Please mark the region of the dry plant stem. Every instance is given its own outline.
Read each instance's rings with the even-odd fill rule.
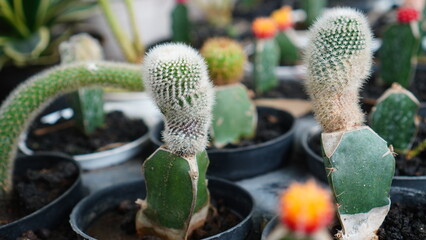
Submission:
[[[426,150],[426,139],[424,140],[416,147],[408,152],[406,156],[406,159],[411,159],[415,157],[421,153]]]
[[[145,48],[142,42],[139,31],[139,27],[138,27],[135,15],[133,0],[125,0],[126,7],[129,14],[129,19],[131,26],[133,37],[133,45],[136,52],[137,58],[136,64],[137,63],[142,63],[143,58],[145,50]]]

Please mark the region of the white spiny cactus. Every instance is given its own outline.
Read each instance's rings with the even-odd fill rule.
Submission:
[[[72,36],[69,41],[62,42],[59,46],[59,49],[62,63],[70,63],[75,61],[94,60],[99,60],[103,59],[103,51],[101,46],[99,42],[88,34],[86,33],[82,33],[77,35]]]
[[[312,26],[310,42],[306,51],[305,58],[308,68],[308,75],[306,84],[307,90],[312,100],[314,111],[317,119],[321,124],[325,132],[331,132],[344,130],[348,130],[354,127],[362,125],[364,121],[364,117],[359,105],[359,99],[358,92],[365,79],[370,74],[372,52],[370,47],[372,35],[366,19],[363,14],[349,8],[338,8],[329,11]]]
[[[193,155],[205,149],[208,142],[207,135],[211,120],[211,110],[214,99],[214,94],[212,85],[209,79],[206,65],[203,58],[192,48],[183,44],[178,44],[172,43],[162,45],[154,48],[148,53],[144,62],[143,71],[143,77],[147,90],[151,95],[165,117],[165,130],[163,133],[163,137],[166,147],[173,152],[180,155],[187,156]]]

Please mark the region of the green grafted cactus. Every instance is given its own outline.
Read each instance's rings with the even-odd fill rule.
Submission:
[[[142,72],[148,90],[163,114],[165,119],[165,130],[163,134],[165,145],[161,147],[144,162],[143,169],[147,191],[147,199],[139,201],[141,208],[138,212],[136,219],[136,227],[139,235],[153,235],[168,240],[187,239],[194,229],[204,224],[210,204],[205,176],[208,163],[208,159],[205,149],[208,142],[207,137],[211,119],[211,113],[214,95],[212,86],[209,80],[207,69],[203,59],[194,49],[182,44],[164,44],[153,49],[147,54]]]
[[[190,21],[188,15],[188,10],[186,4],[186,0],[177,0],[175,7],[172,11],[172,38],[173,42],[177,42],[190,43]]]
[[[100,88],[93,88],[91,89],[81,89],[69,95],[71,106],[74,112],[74,118],[78,127],[87,135],[93,132],[96,128],[100,127],[104,124],[103,95],[103,90]],[[102,49],[98,41],[87,34],[83,33],[71,37],[69,41],[63,42],[60,44],[59,49],[61,56],[61,60],[62,64],[70,63],[79,61],[102,60],[103,58],[103,54]]]
[[[305,26],[308,27],[312,25],[322,13],[327,4],[327,0],[301,0],[301,8],[305,11],[306,15]]]
[[[257,114],[255,106],[248,95],[248,91],[246,87],[240,83],[243,74],[243,70],[247,57],[243,49],[239,43],[229,38],[213,38],[205,42],[201,50],[201,54],[205,59],[207,63],[210,77],[215,85],[215,97],[216,101],[213,110],[212,138],[213,144],[217,147],[222,147],[229,143],[237,143],[241,138],[246,137],[246,138],[254,136],[257,124]]]
[[[384,33],[382,40],[382,45],[379,52],[380,64],[380,75],[382,79],[386,84],[390,85],[395,82],[406,88],[409,87],[414,75],[417,64],[417,55],[420,44],[420,32],[417,20],[411,20],[407,22],[401,22],[390,25]]]
[[[0,109],[0,199],[9,196],[12,189],[12,182],[13,164],[16,154],[18,139],[20,135],[28,126],[46,104],[60,94],[71,92],[83,87],[107,86],[128,89],[126,90],[144,91],[140,71],[140,66],[131,64],[125,64],[106,62],[86,62],[82,63],[65,64],[61,66],[52,68],[29,79],[24,83],[15,89],[3,103]]]
[[[405,153],[410,150],[418,130],[417,114],[419,107],[419,102],[413,94],[396,83],[394,83],[391,88],[386,91],[378,100],[371,114],[370,124],[372,129],[377,132],[380,136],[393,146],[396,152]]]
[[[311,40],[308,46],[305,58],[308,67],[307,90],[311,98],[316,118],[321,124],[323,128],[322,141],[324,160],[329,182],[338,206],[338,213],[343,229],[337,236],[341,239],[362,240],[360,239],[377,239],[376,232],[383,221],[390,207],[389,193],[394,170],[395,160],[386,142],[367,126],[363,126],[363,115],[358,103],[359,99],[358,92],[365,79],[368,75],[371,67],[371,33],[366,19],[361,13],[347,8],[336,8],[322,16],[313,26],[311,30]]]
[[[275,68],[278,66],[280,58],[280,49],[275,39],[273,38],[269,38],[265,39],[257,39],[256,41],[254,61],[254,69],[253,76],[256,93],[262,93],[269,90],[278,85],[278,80],[275,73]]]
[[[276,41],[278,44],[281,51],[280,56],[280,64],[283,65],[294,65],[300,59],[299,54],[299,50],[285,31],[281,31],[277,34],[276,39]]]

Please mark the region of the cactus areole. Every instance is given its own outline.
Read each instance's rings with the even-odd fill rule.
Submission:
[[[369,72],[371,67],[371,33],[366,19],[360,12],[347,8],[336,8],[323,15],[311,28],[311,39],[305,57],[308,68],[308,75],[306,87],[311,98],[316,118],[323,128],[322,143],[324,161],[329,182],[338,206],[338,213],[343,229],[337,235],[340,239],[361,240],[377,239],[376,232],[383,221],[390,207],[389,193],[394,170],[394,158],[385,141],[367,126],[363,126],[364,117],[358,103],[359,99],[358,92]]]

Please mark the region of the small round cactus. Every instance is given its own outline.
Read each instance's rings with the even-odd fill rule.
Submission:
[[[203,46],[201,50],[201,54],[205,59],[208,65],[210,76],[215,85],[223,85],[235,83],[240,81],[243,75],[244,65],[246,61],[247,57],[241,45],[237,42],[229,38],[219,37],[215,38],[212,38],[206,41]]]
[[[361,13],[347,8],[338,8],[332,10],[313,25],[311,32],[311,40],[306,51],[305,60],[308,66],[308,73],[306,85],[307,90],[312,100],[314,111],[316,114],[316,118],[321,124],[325,132],[331,132],[344,130],[348,130],[354,127],[362,125],[364,118],[363,114],[358,104],[359,100],[358,92],[370,72],[371,64],[371,33],[366,19]]]
[[[154,48],[147,54],[142,71],[147,90],[151,95],[159,107],[165,118],[165,130],[163,133],[163,137],[166,147],[174,153],[183,156],[190,156],[204,150],[208,142],[207,135],[211,120],[211,108],[213,104],[214,95],[212,85],[209,79],[206,65],[203,59],[196,50],[186,45],[177,43],[171,43],[158,46]]]

